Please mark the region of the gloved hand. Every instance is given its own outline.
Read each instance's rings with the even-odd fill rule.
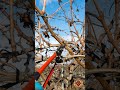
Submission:
[[[35,90],[44,90],[40,83],[37,81],[35,81]]]

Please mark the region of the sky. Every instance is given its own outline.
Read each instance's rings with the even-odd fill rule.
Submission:
[[[65,31],[66,33],[61,32],[63,31],[56,32],[54,32],[58,34],[66,40],[70,40],[71,37],[70,36],[68,24],[66,22],[65,18],[61,17],[62,15],[63,17],[63,13],[62,9],[60,10],[55,14],[54,18],[49,20],[49,24],[52,26],[59,28]],[[85,0],[74,0],[75,2],[73,4],[73,9],[77,18],[82,22],[84,21],[85,15]],[[60,7],[58,3],[58,0],[47,0],[46,11],[48,17],[50,16]],[[69,0],[62,0],[61,6],[62,5],[65,3],[66,3],[63,7],[63,9],[67,12],[65,12],[67,17],[71,18],[70,11],[70,5]],[[36,6],[41,10],[42,10],[43,4],[43,0],[36,0]],[[53,44],[59,43],[53,38],[48,39],[50,40],[46,39],[46,40],[51,42]],[[76,25],[78,32],[81,33],[82,28],[80,24],[78,25]],[[78,7],[79,11],[79,12],[76,11]],[[42,19],[41,22],[43,22]],[[36,45],[38,45],[37,43]]]
[[[77,16],[82,22],[84,20],[85,14],[85,0],[75,0],[75,3],[73,3],[73,7],[75,10],[77,6],[80,10],[81,11],[77,13],[78,12],[74,12],[78,15]],[[53,13],[59,8],[58,1],[59,0],[47,0],[46,10],[47,14],[47,15],[51,15]],[[36,4],[41,11],[43,6],[43,5],[42,1],[44,0],[36,0]],[[60,25],[60,24],[64,25],[62,21],[60,19],[58,23],[58,20],[55,21],[54,19],[54,22],[51,23],[55,24],[55,22],[57,22],[56,25]],[[66,10],[69,10],[69,3],[65,4],[63,8]],[[62,4],[70,1],[68,0],[62,0]],[[60,10],[58,13],[59,13],[62,11]],[[66,27],[67,26],[63,27],[66,28]],[[68,14],[69,16],[69,13]]]

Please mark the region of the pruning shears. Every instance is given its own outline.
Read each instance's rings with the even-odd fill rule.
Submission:
[[[61,61],[60,62],[61,58],[60,60],[61,56],[61,55],[65,46],[60,46],[57,50],[57,51],[53,53],[53,54],[41,67],[35,72],[34,76],[23,89],[24,90],[34,90],[34,81],[35,83],[35,90],[44,90],[44,89],[47,85],[47,84],[50,79],[50,78],[52,75],[54,71],[54,66],[55,68],[56,63],[60,63]],[[39,78],[41,74],[46,68],[55,58],[56,61],[48,76],[47,75],[47,79],[46,79],[44,84],[43,85],[42,87],[38,81],[37,81]]]

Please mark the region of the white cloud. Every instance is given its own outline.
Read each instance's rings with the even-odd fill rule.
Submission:
[[[73,38],[69,35],[65,36],[62,36],[64,40],[65,39],[67,41],[71,41],[71,38]],[[76,37],[74,37],[75,41],[77,41],[79,39]]]

